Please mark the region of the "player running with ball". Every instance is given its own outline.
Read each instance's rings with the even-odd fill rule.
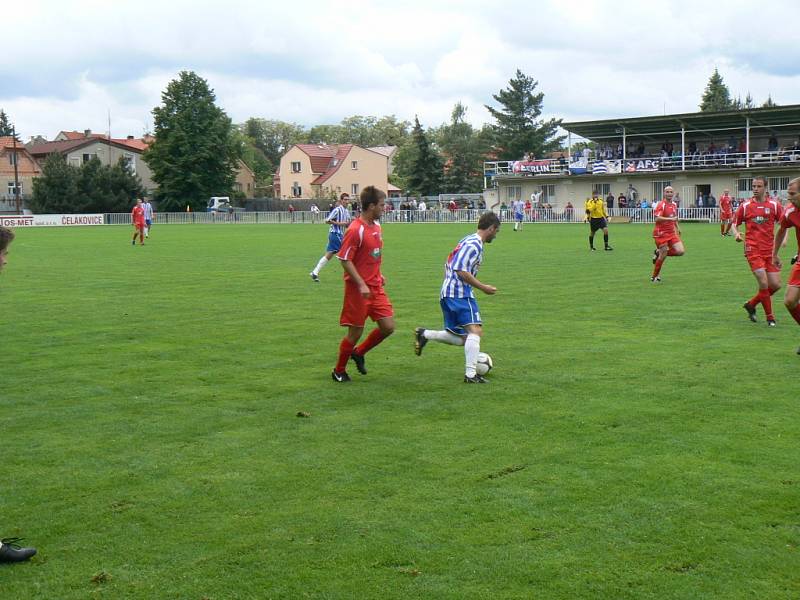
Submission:
[[[781,264],[778,254],[780,248],[783,244],[789,228],[794,227],[798,243],[798,252],[800,252],[800,178],[795,178],[788,183],[788,198],[790,203],[787,207],[780,221],[780,228],[777,233],[773,248],[773,255],[772,262],[780,268]],[[800,325],[800,262],[795,262],[787,286],[784,302],[787,309],[796,322]],[[800,347],[796,352],[800,355]]]
[[[484,383],[488,381],[476,372],[482,332],[482,323],[478,306],[472,289],[476,287],[488,295],[494,295],[498,290],[493,286],[480,282],[476,276],[483,257],[483,245],[494,240],[500,228],[500,220],[494,212],[486,212],[479,219],[477,232],[462,239],[450,254],[445,264],[445,275],[440,294],[440,305],[444,318],[445,330],[428,330],[420,327],[415,329],[415,352],[418,357],[429,340],[452,345],[464,346],[466,369],[464,383]]]

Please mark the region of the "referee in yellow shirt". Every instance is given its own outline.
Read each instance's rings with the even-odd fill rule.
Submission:
[[[607,222],[607,216],[604,200],[598,196],[598,191],[593,191],[591,199],[587,199],[585,205],[586,216],[589,220],[590,228],[589,243],[591,251],[595,251],[594,242],[594,236],[597,230],[602,229],[604,237],[604,248],[607,252],[613,250],[608,241],[609,240]]]

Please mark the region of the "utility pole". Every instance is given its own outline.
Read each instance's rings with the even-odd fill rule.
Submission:
[[[16,136],[15,125],[12,125],[13,152],[14,160],[14,174],[15,190],[16,210],[18,215],[22,214],[20,194],[19,191],[18,166],[18,156],[16,150]]]

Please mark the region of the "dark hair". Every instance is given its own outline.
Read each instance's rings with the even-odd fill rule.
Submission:
[[[493,226],[500,226],[500,219],[496,213],[489,211],[482,214],[478,222],[478,230],[484,230],[488,229]]]
[[[5,251],[14,239],[16,235],[11,230],[4,227],[0,227],[0,252]]]
[[[349,199],[349,194],[348,194],[345,192],[341,194],[339,198],[340,201],[344,201],[345,199]]]
[[[759,175],[752,178],[753,181],[757,180],[761,180],[763,183],[765,188],[768,188],[768,182],[766,177],[762,176]]]
[[[367,186],[361,191],[360,198],[362,207],[362,211],[368,210],[369,206],[374,204],[378,204],[379,201],[386,198],[386,194],[374,186]]]

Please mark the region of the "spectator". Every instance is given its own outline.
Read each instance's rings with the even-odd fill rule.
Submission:
[[[626,206],[626,198],[624,193],[620,192],[620,193],[617,199],[617,204],[618,208],[625,208]]]
[[[702,193],[699,193],[698,196],[696,203],[697,208],[703,208],[704,206],[704,198]]]
[[[779,147],[778,141],[774,134],[769,138],[768,143],[767,150],[770,151],[777,151]]]
[[[716,207],[717,202],[715,196],[711,193],[710,192],[707,201],[707,207],[712,208]]]
[[[680,206],[681,201],[680,194],[679,192],[675,192],[673,199],[673,201],[676,205]]]
[[[568,201],[565,208],[564,215],[565,220],[569,221],[573,221],[574,219],[574,208],[571,202]]]
[[[420,200],[418,204],[418,210],[421,211],[425,211],[427,210],[427,206],[424,200]]]
[[[615,198],[612,192],[610,190],[609,192],[606,201],[607,208],[614,208],[614,204]]]
[[[310,208],[312,223],[317,223],[319,219],[319,215],[320,211],[319,207],[314,203],[313,202]]]
[[[631,184],[629,184],[627,192],[627,198],[629,206],[636,206],[638,196],[638,192],[635,187]]]

